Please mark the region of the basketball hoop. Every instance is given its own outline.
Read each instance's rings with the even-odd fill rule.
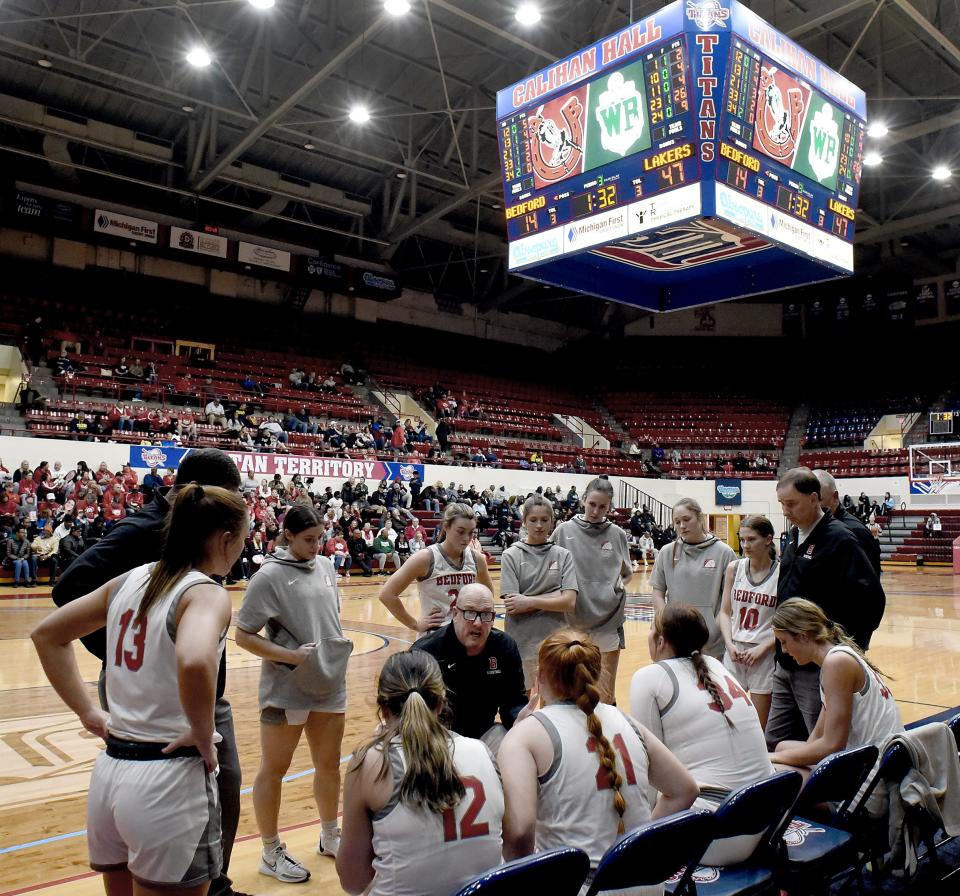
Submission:
[[[929,494],[939,494],[943,491],[944,485],[945,472],[940,472],[931,476]]]

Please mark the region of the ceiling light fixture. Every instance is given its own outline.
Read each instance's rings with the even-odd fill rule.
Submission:
[[[183,112],[188,113],[193,113],[195,110],[195,106],[187,104],[181,107]]]
[[[53,64],[51,60],[44,56],[37,60],[37,64],[41,67],[47,69],[52,68]]]
[[[931,173],[932,179],[939,181],[944,181],[950,179],[952,175],[950,168],[945,165],[939,165],[935,167]]]
[[[275,5],[276,0],[248,0],[251,6],[259,10],[267,10],[273,8]]]
[[[883,138],[889,133],[889,129],[885,123],[881,122],[877,122],[868,126],[867,131],[867,135],[872,138],[877,139]]]
[[[303,144],[303,148],[306,150],[311,151],[315,149],[315,144],[309,141],[308,141]]]
[[[406,178],[408,174],[404,171],[398,171],[396,174],[396,178],[401,179],[401,180]]]
[[[358,124],[363,124],[368,122],[371,117],[370,113],[366,106],[361,104],[356,104],[350,108],[348,116],[351,121]]]
[[[210,65],[212,61],[211,55],[203,46],[197,45],[190,49],[186,55],[186,61],[192,66],[198,68],[204,68]]]
[[[533,25],[539,22],[541,18],[541,14],[537,6],[533,3],[522,3],[517,9],[515,13],[516,21],[522,25]]]
[[[867,152],[863,158],[863,165],[870,167],[875,167],[883,163],[883,156],[877,152]]]
[[[384,0],[384,9],[387,13],[396,17],[404,15],[410,11],[410,3],[406,0]]]

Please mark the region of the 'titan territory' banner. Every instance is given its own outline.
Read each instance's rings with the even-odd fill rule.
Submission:
[[[338,458],[246,452],[226,452],[234,461],[242,475],[252,471],[256,476],[271,477],[276,473],[286,477],[298,474],[305,478],[309,477],[333,479],[356,477],[378,481],[382,479],[408,481],[416,474],[422,481],[424,474],[424,465],[381,461],[362,458]],[[130,446],[130,466],[138,468],[157,467],[161,469],[177,469],[191,449],[162,446]]]

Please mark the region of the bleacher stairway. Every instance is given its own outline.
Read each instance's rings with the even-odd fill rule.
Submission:
[[[892,516],[883,521],[884,528],[880,536],[881,560],[914,564],[921,555],[925,564],[952,564],[952,545],[955,538],[960,537],[960,511],[938,510],[943,529],[929,537],[924,537],[924,523],[929,513],[921,511],[894,511]]]
[[[778,476],[797,465],[802,445],[803,436],[806,430],[810,410],[808,404],[798,404],[792,413],[778,471]]]

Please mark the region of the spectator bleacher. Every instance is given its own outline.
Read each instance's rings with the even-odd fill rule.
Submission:
[[[922,412],[928,403],[925,399],[914,394],[888,397],[881,401],[848,400],[816,405],[811,408],[802,443],[803,447],[814,448],[862,446],[870,433],[884,416],[894,414],[908,414]]]
[[[909,459],[907,449],[878,449],[862,450],[805,451],[800,454],[799,463],[805,467],[826,469],[837,477],[868,477],[905,476],[909,474]]]

